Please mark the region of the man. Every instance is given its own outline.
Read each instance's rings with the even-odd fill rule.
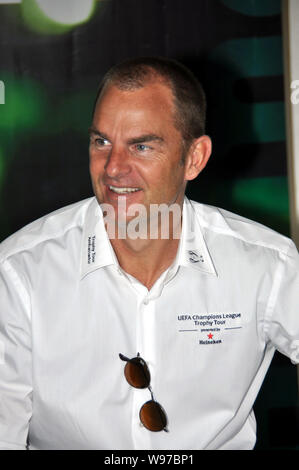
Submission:
[[[298,287],[298,253],[292,241],[263,226],[223,210],[189,201],[184,196],[186,184],[203,170],[211,154],[211,142],[204,130],[205,100],[201,87],[188,70],[173,61],[156,57],[128,61],[113,68],[105,77],[98,93],[90,133],[90,171],[95,197],[61,209],[34,222],[1,244],[0,319],[2,358],[0,381],[0,440],[2,449],[24,449],[27,437],[30,449],[252,449],[255,443],[255,422],[252,407],[276,348],[295,363],[299,363],[299,323],[297,319]]]

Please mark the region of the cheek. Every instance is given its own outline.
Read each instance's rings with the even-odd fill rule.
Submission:
[[[91,176],[94,178],[99,175],[103,173],[104,169],[105,162],[103,158],[98,158],[100,157],[93,152],[90,152],[89,163],[89,168]]]
[[[184,170],[180,168],[179,164],[170,166],[171,165],[155,165],[145,169],[143,168],[140,172],[142,175],[144,180],[151,190],[160,193],[160,195],[167,194],[176,190],[176,188],[182,184],[184,180]]]
[[[184,179],[184,172],[183,167],[182,169],[179,163],[174,167],[170,168],[169,167],[168,171],[164,171],[160,178],[161,180],[165,185],[165,186],[169,188],[173,188],[179,186],[183,183]]]

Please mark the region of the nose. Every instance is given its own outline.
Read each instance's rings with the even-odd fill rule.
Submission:
[[[130,164],[128,159],[128,155],[126,154],[125,150],[119,149],[112,147],[112,148],[109,154],[104,168],[106,173],[107,177],[115,179],[119,179],[122,177],[127,175],[131,170]]]

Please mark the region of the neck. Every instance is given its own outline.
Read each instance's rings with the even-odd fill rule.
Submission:
[[[158,237],[152,238],[148,232],[146,238],[141,238],[133,239],[127,236],[126,238],[111,238],[110,241],[117,257],[120,265],[124,271],[133,276],[149,289],[150,289],[163,272],[170,266],[176,257],[181,231],[181,220],[179,220],[176,226],[169,225],[171,228],[168,238],[164,238],[160,227],[158,231]]]

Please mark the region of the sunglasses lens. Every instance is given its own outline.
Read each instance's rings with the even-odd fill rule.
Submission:
[[[166,426],[167,422],[166,415],[164,411],[161,406],[155,401],[152,400],[145,403],[142,407],[140,411],[140,419],[142,423],[148,430],[153,431],[162,431]]]
[[[143,360],[141,360],[137,357],[128,362],[125,367],[124,372],[126,379],[130,385],[136,388],[148,388],[150,381],[150,374],[148,369],[146,365]]]

